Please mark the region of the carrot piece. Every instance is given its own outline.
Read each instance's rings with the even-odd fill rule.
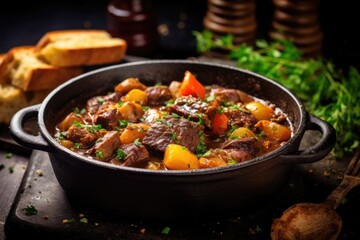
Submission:
[[[190,95],[196,97],[202,98],[203,99],[205,98],[206,90],[204,86],[200,83],[190,71],[186,71],[182,82],[179,91],[179,96],[186,96]]]
[[[228,126],[228,118],[225,113],[219,113],[217,112],[212,120],[212,129],[215,134],[222,135],[226,133]]]

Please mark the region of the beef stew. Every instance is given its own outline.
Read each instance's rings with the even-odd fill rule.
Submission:
[[[62,145],[77,153],[95,160],[117,165],[156,170],[187,170],[225,166],[246,161],[273,151],[289,140],[293,134],[292,127],[285,113],[272,103],[249,95],[239,89],[231,89],[215,85],[204,86],[191,71],[185,71],[182,81],[174,81],[166,87],[160,83],[153,86],[146,86],[137,78],[127,78],[114,87],[114,91],[105,95],[95,96],[89,99],[86,104],[77,106],[60,122],[56,126],[54,137]]]

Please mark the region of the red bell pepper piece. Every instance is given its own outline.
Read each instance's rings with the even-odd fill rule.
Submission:
[[[190,96],[198,97],[203,99],[205,98],[206,90],[204,86],[198,81],[190,71],[186,71],[182,82],[180,88],[179,92],[179,96],[187,96],[192,95]]]

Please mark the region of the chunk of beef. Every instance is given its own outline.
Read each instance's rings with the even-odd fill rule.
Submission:
[[[144,114],[141,119],[143,122],[150,123],[154,122],[159,119],[163,117],[165,114],[165,112],[155,109],[151,109],[151,108],[147,110],[146,110]]]
[[[206,102],[198,98],[190,96],[184,96],[176,99],[176,100],[169,110],[172,112],[176,113],[181,116],[183,116],[190,119],[194,121],[198,121],[200,120],[204,122],[205,126],[209,127],[210,129],[211,125],[211,120],[215,115],[217,111],[217,109],[213,106]]]
[[[169,100],[173,97],[171,92],[168,86],[154,86],[146,88],[145,92],[147,93],[148,100],[147,105],[150,106],[155,106],[164,105],[165,102]]]
[[[229,125],[238,127],[247,126],[252,126],[257,123],[257,118],[253,115],[247,110],[246,109],[243,104],[238,104],[228,108],[224,108],[224,112],[227,116],[229,121]]]
[[[213,85],[210,90],[209,95],[211,96],[215,96],[215,97],[219,102],[224,101],[233,104],[241,102],[241,103],[245,103],[255,100],[250,96],[248,95],[244,92],[237,89],[224,88],[216,85]]]
[[[122,119],[124,119],[130,122],[136,122],[143,116],[144,112],[140,104],[133,102],[125,102],[121,107],[117,108],[118,112],[121,116],[119,117]]]
[[[245,151],[240,149],[211,149],[203,156],[199,159],[200,167],[201,168],[207,168],[224,166],[249,160],[253,158],[254,156],[248,152]]]
[[[118,123],[118,117],[117,110],[116,108],[112,108],[110,109],[103,109],[97,112],[94,116],[94,122],[95,124],[99,124],[104,128],[108,130],[113,130],[117,127]]]
[[[116,131],[109,131],[102,137],[97,140],[94,146],[91,151],[93,153],[97,153],[97,158],[102,161],[106,161],[106,159],[113,155],[115,150],[118,148],[120,141],[119,139],[120,133]]]
[[[93,145],[98,138],[102,136],[101,135],[98,131],[92,131],[93,127],[89,127],[83,126],[85,127],[81,127],[74,125],[72,125],[68,130],[66,136],[67,139],[75,143],[79,143],[80,144],[80,148],[87,148]]]
[[[104,96],[96,96],[91,98],[87,101],[87,105],[86,107],[87,111],[91,114],[95,114],[105,102],[109,101],[113,102],[117,102],[120,100],[120,96],[118,94],[114,93]]]
[[[239,149],[224,149],[222,150],[226,152],[226,154],[229,158],[230,159],[234,160],[239,163],[245,161],[249,160],[255,157],[254,156],[254,155],[246,151]]]
[[[256,141],[254,137],[246,137],[244,138],[238,138],[225,143],[223,146],[223,149],[237,149],[242,150],[248,153],[252,156],[255,157],[255,154],[257,150],[256,147]]]
[[[239,93],[239,90],[233,89],[224,88],[216,86],[215,86],[211,88],[209,95],[211,96],[215,96],[218,100],[234,104],[235,103],[237,103],[241,101]]]
[[[194,122],[188,120],[181,117],[166,116],[159,121],[152,123],[144,138],[142,142],[148,148],[156,151],[165,152],[167,145],[173,143],[181,145],[188,148],[190,151],[194,152],[196,151],[196,147],[199,143],[200,139],[199,133],[203,130],[203,127]]]
[[[174,98],[177,98],[179,94],[179,92],[182,82],[176,81],[172,81],[169,85],[169,89],[171,92]]]
[[[137,145],[133,143],[129,144],[127,144],[122,147],[125,156],[123,160],[124,161],[115,160],[117,159],[112,160],[112,163],[125,166],[134,167],[141,165],[143,163],[148,160],[149,156],[149,152],[148,151],[144,145]]]
[[[140,82],[141,81],[137,78],[129,78],[124,80],[116,86],[115,85],[114,91],[120,95],[122,96],[126,94],[130,91],[134,89],[145,90],[146,88],[146,86]]]

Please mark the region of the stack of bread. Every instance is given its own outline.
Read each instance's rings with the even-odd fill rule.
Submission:
[[[106,64],[120,63],[126,53],[127,45],[125,40],[118,38],[114,38],[104,30],[63,30],[48,32],[42,37],[36,45],[32,46],[22,46],[14,47],[4,54],[0,54],[0,123],[9,124],[12,117],[16,112],[22,108],[42,102],[47,95],[55,88],[66,81],[84,72],[84,67]]]

